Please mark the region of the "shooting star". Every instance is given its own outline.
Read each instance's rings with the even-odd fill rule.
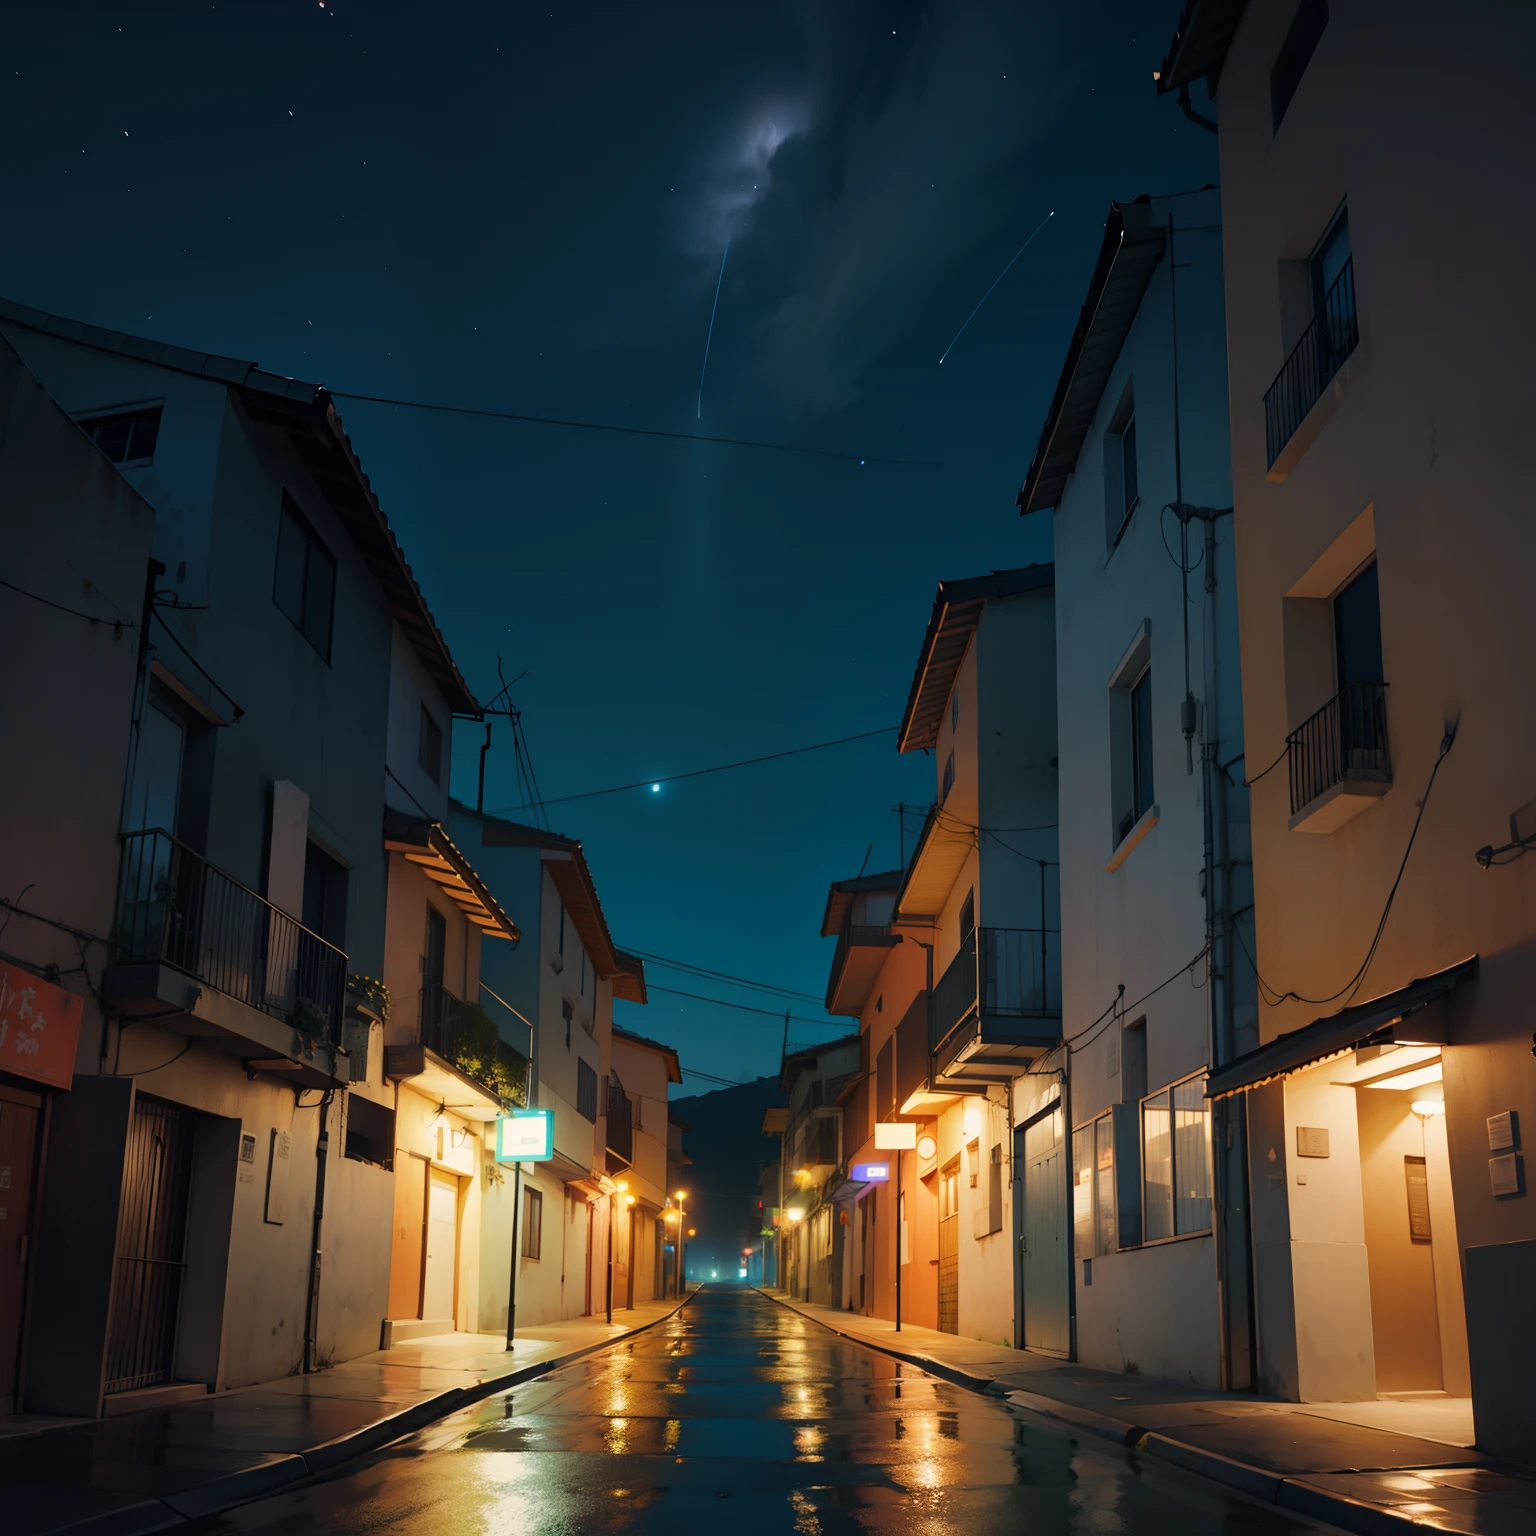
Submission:
[[[724,250],[707,334],[696,409],[696,418],[701,420],[702,400],[702,393],[715,318],[730,242],[728,237]]]
[[[975,316],[1007,273],[1029,245],[1055,214],[1052,210],[1040,223],[1010,260],[989,288],[964,322],[939,360],[941,366]]]

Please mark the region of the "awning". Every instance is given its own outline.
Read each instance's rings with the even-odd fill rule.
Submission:
[[[1285,1077],[1368,1044],[1448,1043],[1443,1017],[1415,1017],[1476,975],[1479,957],[1474,957],[1371,1001],[1348,1008],[1279,1037],[1213,1072],[1207,1082],[1206,1097],[1214,1101]]]

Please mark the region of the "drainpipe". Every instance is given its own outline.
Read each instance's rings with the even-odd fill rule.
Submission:
[[[305,1330],[303,1354],[303,1370],[306,1375],[317,1369],[316,1358],[319,1291],[322,1266],[321,1242],[329,1143],[328,1116],[335,1091],[326,1089],[319,1106],[319,1128],[317,1140],[315,1197],[312,1224],[312,1237],[305,1316]]]

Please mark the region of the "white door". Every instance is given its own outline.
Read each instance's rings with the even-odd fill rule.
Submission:
[[[1066,1356],[1070,1349],[1069,1293],[1066,1162],[1062,1111],[1058,1109],[1015,1133],[1016,1154],[1023,1151],[1024,1185],[1020,1227],[1023,1317],[1023,1347]]]
[[[434,1171],[431,1175],[427,1229],[427,1250],[422,1313],[423,1319],[454,1320],[454,1286],[457,1243],[457,1178]]]

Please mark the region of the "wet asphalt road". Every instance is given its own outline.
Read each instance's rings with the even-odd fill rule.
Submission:
[[[874,1532],[918,1536],[1084,1533],[1275,1536],[1328,1529],[1186,1477],[860,1347],[748,1289],[719,1287],[702,1291],[673,1319],[631,1340],[473,1407],[313,1484],[232,1510],[203,1527],[220,1533],[334,1533],[338,1536],[576,1536],[601,1532],[726,1536],[792,1532],[807,1536]]]

